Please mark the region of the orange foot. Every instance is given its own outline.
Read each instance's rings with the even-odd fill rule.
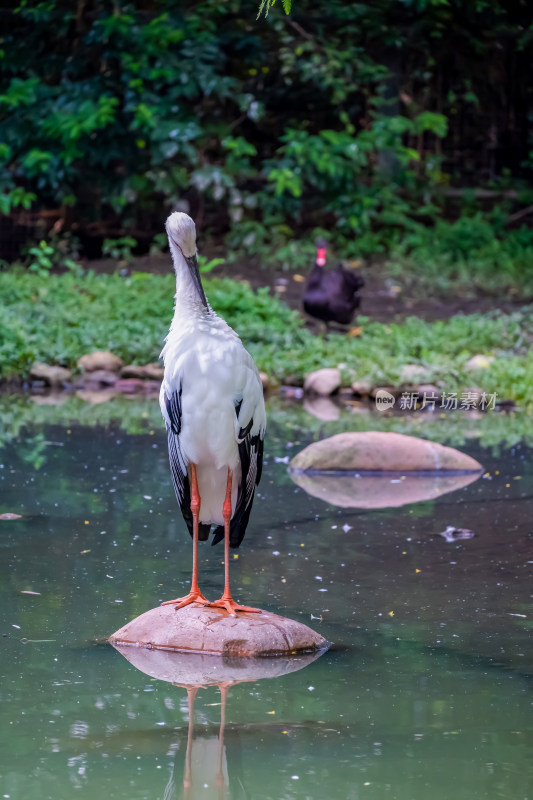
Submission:
[[[169,605],[171,604],[176,605],[176,609],[178,609],[193,603],[198,603],[206,606],[209,602],[199,590],[192,591],[186,596],[172,600],[163,602],[161,605]]]
[[[207,603],[207,608],[223,608],[231,615],[236,616],[236,612],[242,612],[261,613],[261,609],[244,606],[235,602],[232,597],[223,595],[219,600],[211,603]]]

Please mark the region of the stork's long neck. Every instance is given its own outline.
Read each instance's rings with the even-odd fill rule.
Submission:
[[[196,279],[187,260],[177,246],[172,242],[170,246],[176,278],[175,314],[186,311],[193,314],[202,315],[211,310],[204,293],[200,276],[196,269]]]

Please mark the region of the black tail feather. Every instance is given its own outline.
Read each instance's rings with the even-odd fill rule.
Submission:
[[[213,533],[213,538],[211,544],[212,546],[217,544],[224,539],[224,526],[219,525],[214,528]]]
[[[209,534],[211,527],[211,523],[199,523],[199,528],[198,537],[199,541],[208,541]]]

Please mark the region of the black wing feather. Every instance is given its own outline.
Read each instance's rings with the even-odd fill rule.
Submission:
[[[238,445],[241,467],[241,480],[235,510],[230,525],[230,547],[238,548],[244,537],[248,523],[255,493],[255,489],[259,482],[262,471],[264,442],[263,437],[259,434],[252,436],[248,434]],[[224,530],[222,526],[218,526],[214,531],[212,546],[224,539]],[[253,419],[247,427],[249,431],[253,424]]]
[[[170,465],[173,484],[177,500],[191,536],[193,535],[193,518],[191,508],[191,494],[189,477],[182,454],[178,437],[181,431],[182,403],[182,383],[179,387],[170,397],[165,393],[165,403],[170,423],[167,423],[167,435]],[[211,526],[200,522],[198,539],[202,541],[207,540]]]

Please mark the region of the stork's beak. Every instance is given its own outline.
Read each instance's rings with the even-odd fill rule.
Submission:
[[[188,265],[193,282],[199,297],[206,308],[208,307],[208,302],[204,292],[198,266],[197,257],[196,254],[189,257],[185,256],[185,259]]]
[[[204,292],[199,271],[197,259],[197,255],[187,256],[183,253],[181,246],[172,237],[172,241],[181,253],[187,264],[190,272],[194,287],[195,287],[199,298],[204,306],[204,307],[208,308],[208,302]]]

